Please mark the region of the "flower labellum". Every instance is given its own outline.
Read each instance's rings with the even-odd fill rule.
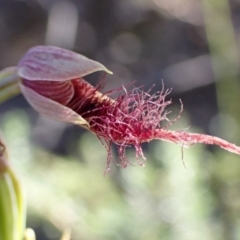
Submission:
[[[20,61],[17,67],[17,73],[20,78],[20,88],[22,93],[33,108],[40,113],[50,118],[61,121],[77,124],[82,126],[95,133],[100,140],[106,145],[108,151],[107,170],[112,159],[111,145],[116,144],[118,148],[118,152],[121,166],[125,168],[129,163],[125,153],[126,147],[133,145],[136,150],[136,156],[145,159],[142,151],[141,144],[156,139],[177,143],[183,146],[189,146],[196,143],[211,144],[217,145],[231,152],[240,154],[240,148],[235,145],[216,137],[202,134],[188,133],[184,131],[174,131],[168,130],[168,126],[162,126],[162,120],[168,120],[167,116],[166,107],[172,102],[166,98],[170,91],[162,89],[161,91],[151,95],[150,92],[145,92],[138,88],[134,88],[129,92],[123,87],[125,94],[119,96],[115,99],[112,98],[110,92],[104,94],[100,92],[101,86],[94,87],[82,78],[88,74],[98,71],[104,71],[111,74],[103,65],[71,51],[51,46],[37,46],[29,50]],[[144,165],[139,159],[139,164]]]

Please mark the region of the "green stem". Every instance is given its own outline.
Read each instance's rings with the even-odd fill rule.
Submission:
[[[26,226],[26,205],[25,196],[22,189],[21,185],[19,181],[15,175],[11,168],[10,169],[9,167],[8,172],[11,177],[12,183],[14,188],[14,192],[16,197],[16,202],[18,210],[17,217],[17,230],[20,236],[22,236]],[[21,239],[22,238],[18,239],[21,240]]]
[[[0,103],[1,103],[8,100],[9,99],[19,94],[20,94],[20,89],[18,83],[15,82],[14,84],[8,86],[3,89],[0,88]]]
[[[13,194],[14,189],[9,174],[5,173],[0,176],[0,187],[1,197],[0,204],[1,220],[0,218],[1,232],[2,236],[1,240],[16,240],[15,233],[16,226],[15,225],[15,218],[17,210],[17,207],[15,203],[14,205],[15,198]]]
[[[26,216],[25,208],[24,195],[21,186],[12,169],[7,158],[7,155],[5,145],[0,141],[0,240],[23,240],[23,234],[25,226]]]
[[[11,75],[1,79],[0,82],[0,88],[4,88],[5,87],[14,84],[12,83],[16,83],[16,80],[17,82],[19,78],[18,77],[15,73],[14,75]]]
[[[0,70],[0,103],[1,103],[15,96],[20,93],[20,89],[19,88],[18,83],[20,80],[20,79],[17,74],[17,67],[10,67],[5,69],[4,68],[1,72]]]

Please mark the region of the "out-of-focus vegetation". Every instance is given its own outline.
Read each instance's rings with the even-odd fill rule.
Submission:
[[[100,240],[136,239],[187,240],[231,240],[240,239],[240,157],[217,148],[197,145],[185,150],[183,160],[187,168],[186,170],[181,160],[181,146],[157,141],[144,145],[144,151],[147,158],[146,167],[130,166],[124,170],[112,164],[111,171],[104,177],[107,153],[102,145],[94,135],[78,127],[55,122],[38,115],[31,109],[21,95],[0,106],[0,127],[5,137],[15,170],[25,186],[28,202],[28,219],[27,226],[35,229],[38,240],[59,239],[63,229],[73,229],[73,239]],[[225,0],[212,1],[204,0],[108,0],[58,1],[32,0],[18,1],[1,0],[0,5],[0,69],[17,64],[18,59],[31,47],[36,45],[47,44],[68,48],[86,55],[106,65],[115,75],[106,77],[106,89],[112,89],[136,80],[135,86],[144,85],[146,90],[154,84],[156,91],[161,88],[161,80],[164,79],[165,87],[174,87],[171,96],[175,103],[172,110],[176,115],[180,104],[177,99],[181,98],[184,104],[184,112],[182,118],[171,129],[203,132],[221,137],[240,144],[239,129],[240,124],[239,87],[239,31],[240,1],[236,0],[229,1]],[[96,74],[87,78],[92,84],[96,84],[101,77]],[[129,149],[128,155],[131,162],[137,166],[133,149]]]

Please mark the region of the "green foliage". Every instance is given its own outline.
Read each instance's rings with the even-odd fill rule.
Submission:
[[[41,222],[44,226],[45,232],[49,239],[59,239],[60,233],[63,229],[69,228],[73,229],[73,239],[86,239],[90,240],[99,239],[141,239],[170,239],[174,238],[181,239],[220,239],[230,219],[237,235],[238,222],[235,212],[239,210],[238,197],[240,193],[238,189],[240,169],[240,163],[235,155],[227,154],[221,150],[216,155],[204,150],[200,144],[184,150],[184,159],[187,169],[183,166],[181,159],[181,147],[170,143],[153,142],[150,146],[145,169],[139,166],[130,166],[126,169],[122,169],[112,164],[110,173],[105,177],[103,175],[106,164],[106,151],[93,134],[86,132],[79,140],[79,151],[82,159],[56,156],[32,145],[29,139],[30,126],[29,121],[23,110],[16,110],[7,112],[1,124],[8,143],[13,163],[24,183],[28,197],[28,224],[33,228]],[[131,149],[128,154],[132,163],[137,163]]]

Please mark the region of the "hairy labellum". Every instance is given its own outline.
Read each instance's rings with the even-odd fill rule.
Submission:
[[[136,156],[145,159],[142,151],[141,144],[156,139],[167,141],[187,146],[197,143],[210,144],[214,144],[231,152],[240,154],[240,147],[219,138],[203,134],[189,133],[182,131],[174,131],[168,130],[168,127],[178,119],[170,121],[167,117],[166,107],[172,102],[165,99],[171,90],[162,90],[151,95],[150,91],[145,92],[140,88],[134,88],[129,92],[123,87],[124,94],[120,94],[116,99],[111,98],[111,93],[102,94],[100,85],[95,87],[86,82],[82,77],[90,73],[101,70],[112,73],[102,65],[79,54],[66,50],[55,47],[45,46],[41,46],[30,49],[20,61],[16,70],[20,80],[19,84],[23,94],[35,110],[42,114],[55,120],[68,122],[80,125],[95,133],[100,140],[104,143],[108,150],[108,167],[112,160],[111,147],[113,143],[117,145],[120,162],[120,165],[125,168],[129,163],[125,153],[126,147],[130,146],[134,146],[136,150]],[[170,122],[165,126],[161,126],[164,120]],[[142,161],[138,160],[139,164],[143,165]]]

